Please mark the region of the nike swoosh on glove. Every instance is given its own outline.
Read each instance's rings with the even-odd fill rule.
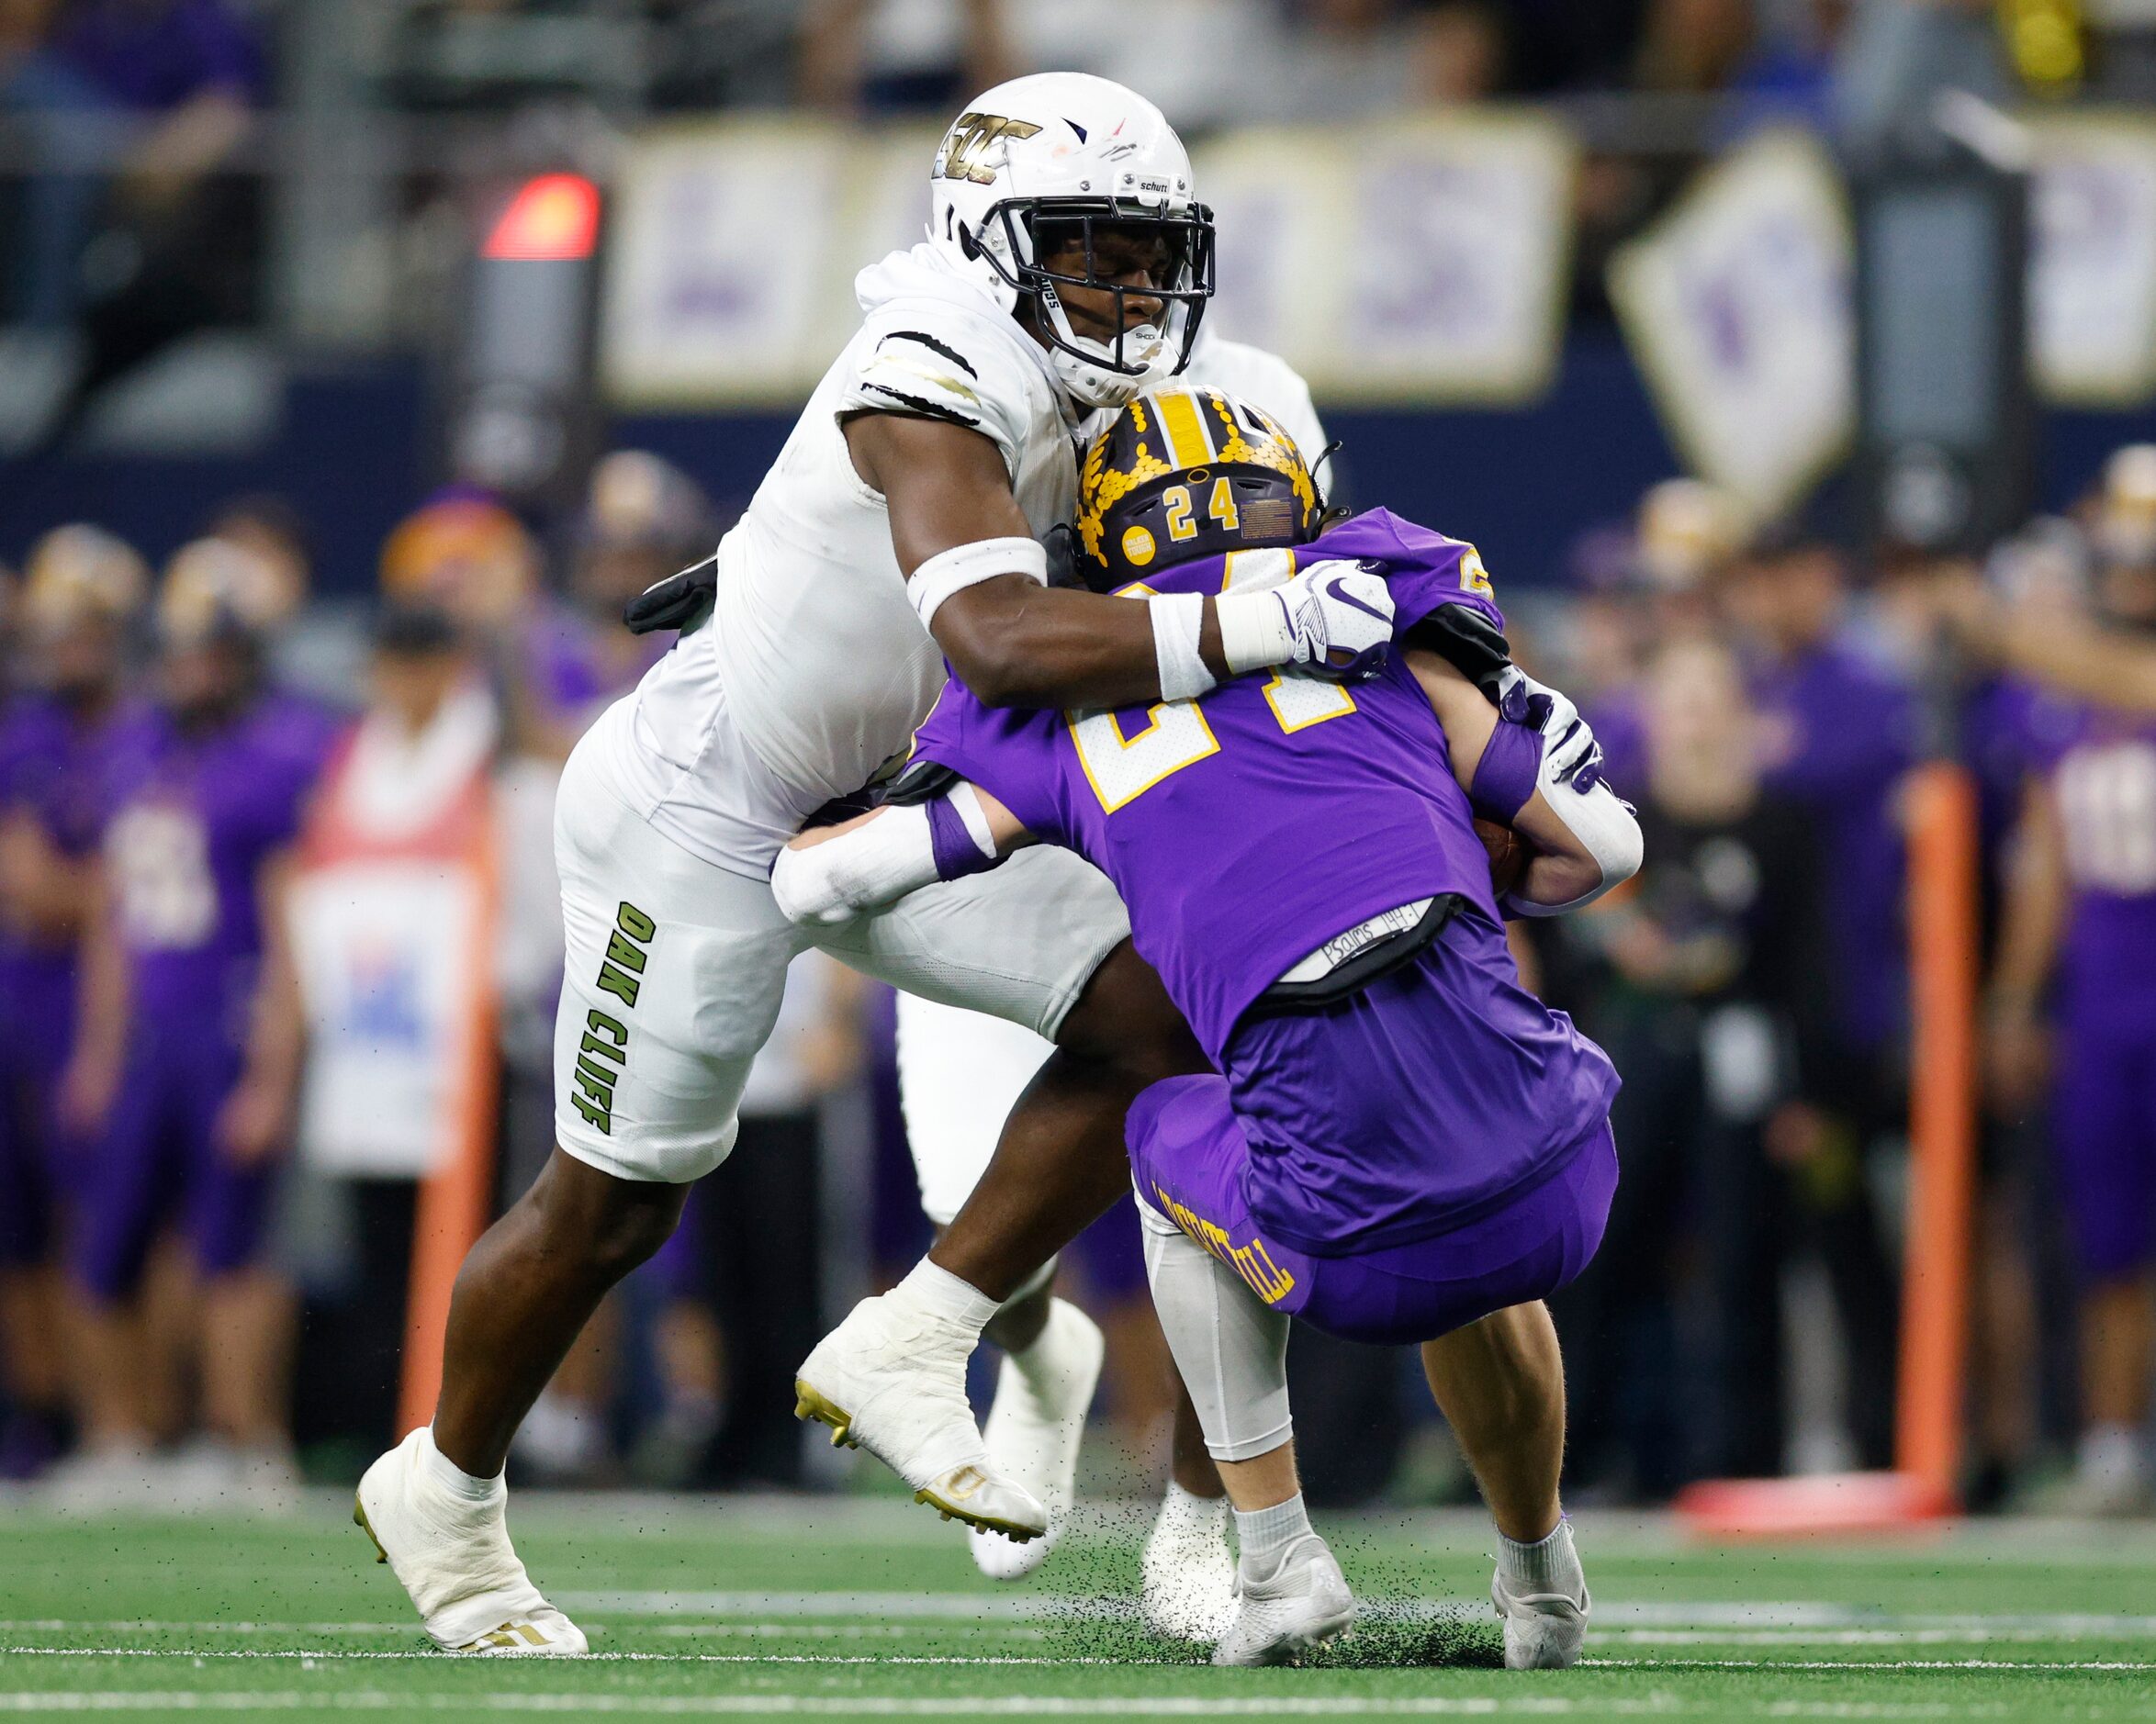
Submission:
[[[1377,675],[1387,660],[1394,630],[1394,604],[1388,585],[1374,565],[1367,566],[1342,559],[1327,559],[1297,574],[1275,593],[1285,608],[1295,642],[1294,662],[1319,679],[1343,683],[1361,682]]]
[[[1544,775],[1557,784],[1569,784],[1583,794],[1600,781],[1602,753],[1591,729],[1568,697],[1509,665],[1499,678],[1498,704],[1502,720],[1536,731],[1544,739]]]

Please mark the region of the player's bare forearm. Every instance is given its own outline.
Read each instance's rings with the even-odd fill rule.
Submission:
[[[1463,790],[1470,789],[1476,771],[1499,722],[1498,712],[1478,687],[1443,657],[1424,648],[1413,648],[1404,655],[1405,664],[1421,688],[1444,732],[1452,773]]]
[[[938,612],[932,633],[961,680],[985,706],[1027,708],[1114,708],[1150,703],[1160,700],[1159,663],[1151,618],[1147,605],[1070,589],[1044,588],[1020,576],[977,585],[951,597]],[[1208,599],[1199,648],[1214,676],[1225,678],[1217,621]]]
[[[2058,809],[2047,786],[2033,779],[2025,787],[2022,813],[2009,848],[1998,948],[1989,989],[1994,1007],[2033,1010],[2049,978],[2064,921],[2067,893],[2063,837]]]
[[[1508,898],[1520,906],[1570,907],[1619,883],[1637,867],[1637,829],[1606,785],[1596,785],[1585,792],[1561,786],[1558,794],[1572,802],[1575,819],[1585,813],[1594,842],[1558,812],[1542,788],[1537,788],[1508,823],[1533,848],[1532,859]],[[1445,733],[1452,772],[1463,789],[1472,792],[1477,773],[1499,722],[1499,712],[1480,688],[1447,660],[1425,649],[1412,649],[1405,657]]]
[[[304,1002],[290,937],[289,889],[295,865],[289,852],[279,852],[262,866],[257,879],[257,896],[264,934],[264,955],[251,1014],[248,1042],[248,1067],[251,1077],[296,1094],[304,1066],[306,1039]]]
[[[1094,593],[1044,588],[1014,567],[1010,577],[987,579],[952,594],[935,610],[930,631],[962,681],[985,705],[1031,707],[1126,706],[1159,699],[1159,660],[1149,607]],[[894,554],[908,580],[928,562],[958,548],[999,539],[1031,540],[1032,529],[1016,500],[1000,452],[986,436],[944,420],[871,412],[848,420],[844,430],[856,472],[887,502]],[[1228,676],[1217,620],[1208,599],[1199,640],[1200,655],[1215,677]]]
[[[117,1061],[128,1037],[130,1006],[126,957],[118,923],[118,912],[100,871],[93,878],[89,912],[81,935],[80,964],[81,983],[77,1046]]]
[[[2055,690],[2121,711],[2141,713],[2156,712],[2156,650],[2144,638],[2055,617],[2024,605],[2004,618],[1988,610],[1961,619],[1963,639],[2002,665]]]
[[[1572,904],[1605,885],[1602,867],[1556,815],[1539,789],[1514,819],[1513,828],[1533,846],[1528,865],[1512,890],[1511,896],[1528,904],[1556,906]]]

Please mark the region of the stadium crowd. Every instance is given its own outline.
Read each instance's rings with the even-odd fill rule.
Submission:
[[[2139,0],[2075,6],[2054,0],[411,0],[365,8],[309,7],[294,0],[6,0],[0,7],[0,231],[14,236],[0,279],[0,325],[80,331],[84,352],[71,385],[39,434],[39,447],[64,445],[104,387],[191,330],[289,319],[310,290],[288,280],[310,200],[320,221],[349,219],[350,189],[339,178],[279,190],[315,149],[375,155],[389,176],[372,323],[399,330],[435,291],[456,175],[525,154],[603,158],[623,128],[649,116],[788,107],[848,117],[937,116],[998,78],[1049,67],[1093,72],[1146,87],[1194,138],[1221,125],[1405,117],[1486,100],[1555,103],[1578,124],[1588,154],[1575,191],[1577,311],[1601,318],[1603,264],[1612,248],[1656,217],[1706,152],[1768,121],[1814,126],[1862,151],[1941,82],[2003,102],[2023,88],[2135,102],[2156,93],[2156,14]],[[520,122],[484,149],[453,125],[458,117]],[[307,142],[306,115],[334,112],[347,130]],[[354,117],[397,119],[413,128],[399,145]]]
[[[1640,878],[1589,915],[1518,928],[1541,987],[1609,1047],[1626,1080],[1615,1120],[1625,1170],[1604,1251],[1568,1294],[1576,1498],[1658,1502],[1691,1478],[1885,1463],[1892,1450],[1908,998],[1899,785],[1926,753],[1958,752],[1982,787],[1987,916],[1986,1106],[1973,1337],[1971,1501],[2126,1511],[2149,1506],[2147,1438],[2156,1166],[2145,1102],[2152,1001],[2142,925],[2156,910],[2156,755],[2148,723],[1985,666],[1986,616],[2083,616],[2131,632],[2156,616],[2156,447],[2122,449],[2074,517],[2035,521],[1980,570],[1905,556],[1858,562],[1797,521],[1754,525],[1721,493],[1677,479],[1580,541],[1566,586],[1527,589],[1511,614],[1522,660],[1579,694],[1648,838]],[[326,1149],[305,1125],[311,1048],[300,890],[309,869],[445,821],[476,785],[490,809],[500,875],[492,968],[498,1203],[530,1181],[550,1142],[547,1037],[561,951],[545,825],[557,768],[581,728],[663,648],[617,623],[623,599],[706,550],[724,513],[657,456],[622,450],[600,462],[574,524],[548,539],[481,494],[432,498],[381,548],[379,598],[367,615],[309,603],[307,529],[272,498],[230,502],[155,576],[125,543],[90,523],[46,535],[6,585],[7,704],[0,730],[0,1225],[6,1471],[71,1502],[288,1498],[301,1472],[342,1477],[381,1443],[393,1418],[419,1174]],[[797,1485],[817,1482],[790,1413],[792,1367],[857,1282],[910,1261],[922,1236],[891,1089],[888,1000],[813,954],[794,969],[780,1033],[756,1069],[740,1148],[698,1195],[688,1227],[615,1298],[526,1426],[516,1464],[541,1481]],[[1459,1491],[1440,1430],[1409,1426],[1399,1359],[1310,1335],[1297,1342],[1312,1492],[1343,1498]],[[1069,1277],[1112,1336],[1096,1487],[1125,1485],[1160,1463],[1166,1371],[1126,1210],[1102,1222]],[[367,995],[370,1035],[410,1031],[410,979],[386,965]]]

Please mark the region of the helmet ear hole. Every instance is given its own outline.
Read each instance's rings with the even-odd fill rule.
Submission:
[[[968,261],[974,261],[982,255],[981,249],[971,228],[963,223],[957,227],[957,240],[962,253]],[[947,219],[955,218],[955,212],[950,212]]]

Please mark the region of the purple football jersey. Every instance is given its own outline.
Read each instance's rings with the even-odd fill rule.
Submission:
[[[2054,792],[2065,835],[2065,861],[2072,890],[2070,918],[2061,956],[2061,1002],[2067,1011],[2098,1018],[2129,1017],[2143,1024],[2156,1019],[2156,722],[2081,707],[2069,707],[2031,705],[2030,756]]]
[[[107,875],[129,957],[133,1005],[138,1015],[171,1013],[212,1017],[230,1036],[240,1034],[262,946],[258,873],[267,858],[296,837],[306,796],[323,760],[324,726],[312,722],[314,710],[273,694],[260,699],[233,719],[197,732],[160,712],[116,771],[113,811],[103,835]]]
[[[1519,987],[1467,800],[1450,770],[1445,735],[1422,689],[1397,655],[1377,677],[1347,688],[1293,673],[1237,678],[1196,701],[1095,714],[987,711],[954,680],[916,741],[917,751],[980,784],[1039,835],[1080,851],[1114,879],[1131,914],[1134,938],[1227,1080],[1234,1113],[1252,1148],[1243,1189],[1268,1237],[1322,1254],[1422,1238],[1454,1228],[1551,1173],[1604,1117],[1617,1080],[1602,1053]],[[1245,1017],[1249,1006],[1283,973],[1332,938],[1381,912],[1445,893],[1466,903],[1419,960],[1323,1013]],[[1502,626],[1472,548],[1381,512],[1355,519],[1292,554],[1297,563],[1347,557],[1381,569],[1396,600],[1396,634],[1403,636],[1441,604],[1466,603]],[[1256,573],[1278,576],[1288,552],[1257,552],[1193,562],[1151,577],[1147,590],[1218,592]]]
[[[1892,787],[1915,759],[1915,706],[1909,689],[1846,645],[1832,644],[1782,664],[1755,666],[1751,683],[1755,705],[1783,730],[1785,745],[1780,761],[1766,775],[1769,787],[1808,804],[1819,817],[1836,888],[1828,899],[1828,926],[1839,979],[1836,1025],[1854,1046],[1876,1048],[1896,1033],[1904,1017],[1906,942],[1902,924],[1904,858],[1892,810]]]
[[[1475,834],[1466,797],[1445,767],[1445,737],[1420,688],[1397,657],[1376,680],[1348,688],[1291,673],[1238,678],[1197,701],[1090,713],[987,710],[954,679],[915,740],[917,754],[956,769],[999,799],[1036,834],[1080,851],[1115,879],[1133,917],[1133,938],[1217,1062],[1239,1017],[1271,983],[1332,937],[1383,912],[1436,894],[1460,893],[1497,920],[1486,853]],[[1328,558],[1384,559],[1402,632],[1443,603],[1470,601],[1502,626],[1469,547],[1376,510],[1294,551],[1247,552],[1195,561],[1153,575],[1144,591],[1218,593],[1249,577]]]
[[[111,765],[136,744],[150,715],[140,704],[122,702],[95,722],[82,722],[60,703],[43,696],[26,696],[12,703],[0,722],[0,812],[28,815],[63,855],[80,857],[95,848],[107,811]],[[0,928],[0,1007],[18,1000],[28,1009],[28,1019],[73,1024],[66,995],[73,971],[73,942],[51,945]]]

